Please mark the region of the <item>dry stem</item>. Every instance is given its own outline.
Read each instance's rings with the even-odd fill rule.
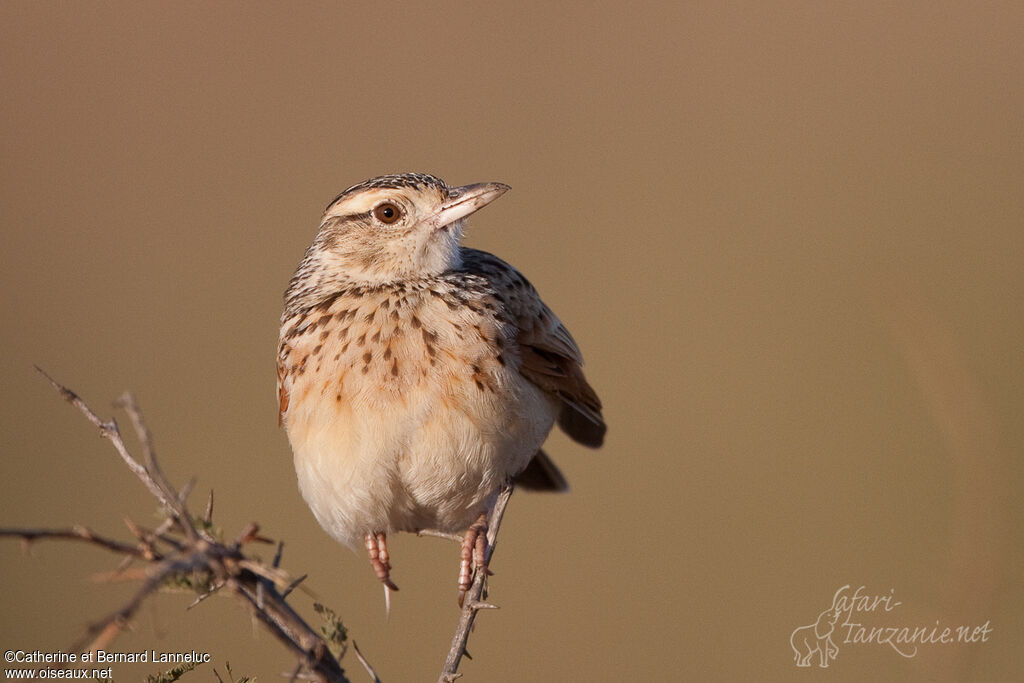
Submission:
[[[450,683],[462,675],[458,673],[459,662],[466,653],[466,647],[477,613],[482,609],[495,609],[495,605],[485,602],[486,594],[487,572],[477,569],[473,582],[465,596],[458,626],[445,662],[443,670],[438,680],[439,683]],[[487,534],[487,548],[485,554],[485,566],[489,564],[496,546],[497,536],[504,513],[513,490],[511,482],[500,493],[489,519]]]
[[[122,555],[126,560],[118,570],[123,571],[132,560],[146,563],[145,581],[135,595],[118,610],[90,627],[78,649],[87,641],[90,650],[105,648],[120,632],[145,600],[169,581],[176,580],[201,591],[200,599],[213,591],[225,589],[248,605],[255,619],[261,623],[298,658],[300,668],[306,668],[315,680],[330,683],[348,683],[344,671],[320,635],[299,616],[285,600],[285,595],[299,583],[278,567],[279,553],[273,566],[267,566],[245,554],[242,549],[247,543],[268,541],[258,535],[259,527],[254,523],[247,526],[233,543],[225,546],[206,531],[212,516],[212,493],[199,529],[185,504],[188,485],[180,493],[171,485],[159,466],[150,433],[135,398],[126,392],[118,402],[127,413],[143,450],[144,464],[131,455],[114,420],[104,421],[77,395],[37,368],[62,397],[78,409],[112,444],[124,462],[168,512],[168,521],[151,533],[126,520],[138,543],[132,546],[98,535],[82,526],[69,529],[0,529],[0,537],[20,538],[27,543],[42,539],[73,540],[84,541]]]

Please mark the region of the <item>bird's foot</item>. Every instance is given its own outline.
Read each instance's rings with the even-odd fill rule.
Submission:
[[[387,546],[386,535],[384,532],[366,533],[365,540],[365,545],[370,562],[378,578],[388,589],[397,591],[398,587],[390,580],[390,572],[391,568]]]
[[[389,617],[390,611],[390,592],[399,590],[390,577],[390,565],[385,532],[366,533],[365,540],[365,545],[370,562],[378,578],[384,586],[385,598],[385,611]]]
[[[469,528],[463,537],[461,546],[459,580],[459,606],[463,605],[465,595],[472,583],[474,569],[489,574],[486,561],[487,539],[487,513],[483,512]]]

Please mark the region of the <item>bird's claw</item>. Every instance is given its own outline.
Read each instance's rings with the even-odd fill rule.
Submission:
[[[459,591],[459,606],[463,605],[466,593],[472,584],[474,570],[485,572],[486,577],[492,575],[487,566],[487,513],[483,512],[469,528],[464,535],[461,546],[459,579],[458,583]]]
[[[365,545],[370,562],[378,578],[388,589],[396,591],[399,590],[390,578],[390,572],[391,568],[387,546],[386,535],[384,532],[366,533],[365,540]]]

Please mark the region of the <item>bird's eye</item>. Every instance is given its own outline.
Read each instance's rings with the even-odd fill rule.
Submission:
[[[395,204],[388,202],[379,205],[373,209],[373,214],[376,219],[385,224],[392,224],[398,221],[402,216],[402,210]]]

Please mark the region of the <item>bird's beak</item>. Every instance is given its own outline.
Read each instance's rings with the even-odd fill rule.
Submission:
[[[437,213],[432,216],[430,220],[435,229],[441,229],[473,213],[494,200],[510,189],[508,185],[502,183],[493,182],[489,183],[479,183],[459,187],[449,188],[449,199],[445,202]]]

